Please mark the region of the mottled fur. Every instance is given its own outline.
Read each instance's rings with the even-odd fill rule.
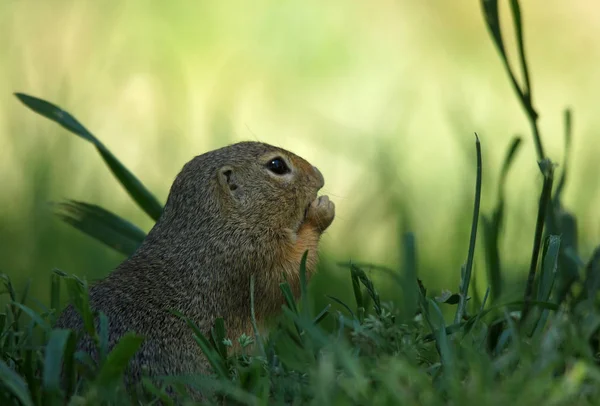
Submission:
[[[297,296],[299,292],[299,264],[305,250],[309,250],[307,265],[309,276],[315,269],[319,237],[334,219],[334,206],[325,195],[317,199],[317,192],[324,185],[323,177],[317,169],[300,157],[277,147],[257,142],[242,142],[197,156],[185,165],[174,181],[162,215],[135,253],[121,264],[105,279],[90,288],[90,299],[93,309],[102,311],[109,317],[109,335],[111,348],[125,332],[134,331],[147,339],[129,366],[129,378],[136,382],[144,366],[151,375],[200,373],[206,371],[206,362],[190,330],[182,320],[170,314],[169,309],[177,310],[192,319],[206,334],[217,317],[224,317],[229,337],[236,338],[242,333],[252,334],[250,319],[250,275],[255,277],[256,314],[259,324],[280,309],[283,299],[279,286],[285,274]],[[57,327],[82,329],[82,320],[70,305],[58,320]],[[279,176],[266,169],[266,162],[278,156],[284,158],[292,170],[291,174]],[[93,353],[91,340],[85,339],[78,344],[80,348]]]

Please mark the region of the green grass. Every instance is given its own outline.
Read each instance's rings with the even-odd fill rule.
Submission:
[[[185,321],[214,370],[210,376],[144,378],[136,389],[126,394],[122,381],[126,365],[144,339],[131,332],[109,349],[107,332],[109,315],[95,314],[88,301],[88,281],[56,269],[49,276],[47,304],[30,297],[29,284],[17,293],[10,276],[2,274],[4,310],[0,315],[0,403],[29,405],[88,404],[173,404],[165,388],[171,386],[180,402],[189,401],[189,389],[202,391],[206,404],[333,404],[495,405],[543,403],[554,405],[595,405],[600,394],[600,310],[598,296],[600,285],[600,248],[584,258],[579,243],[576,217],[564,206],[562,196],[569,172],[572,111],[564,111],[565,152],[559,173],[545,153],[524,45],[524,29],[518,0],[509,1],[517,41],[516,64],[510,62],[499,21],[497,0],[481,2],[488,30],[530,127],[541,175],[535,193],[539,198],[530,239],[530,256],[519,260],[530,265],[515,272],[500,244],[506,221],[505,183],[523,139],[517,136],[508,146],[496,188],[496,200],[490,213],[482,212],[482,187],[488,183],[484,167],[485,136],[476,137],[472,158],[475,188],[468,201],[472,209],[469,235],[454,233],[465,238],[464,265],[454,289],[433,293],[422,273],[429,259],[418,256],[421,246],[429,244],[412,232],[406,206],[392,194],[390,206],[401,215],[397,232],[402,266],[398,269],[349,261],[338,263],[326,254],[320,268],[340,267],[347,270],[346,285],[327,292],[318,284],[307,285],[304,262],[300,268],[301,296],[297,304],[284,280],[280,286],[285,305],[266,338],[255,327],[253,336],[232,337],[227,334],[225,320],[217,319],[210,334],[203,335],[190,319]],[[130,255],[146,235],[141,227],[93,203],[69,200],[53,205],[58,218],[120,255]],[[54,104],[19,92],[16,97],[26,106],[92,144],[131,200],[154,221],[163,209],[152,193],[103,143],[70,114]],[[93,338],[99,353],[98,363],[76,350],[76,340],[83,333],[53,328],[65,293],[83,318],[86,332]],[[229,354],[228,348],[235,339],[241,344],[241,353]],[[254,309],[253,280],[248,281],[252,299],[248,306]],[[484,260],[478,261],[476,251],[481,246]],[[510,276],[521,271],[522,278],[516,281]],[[436,262],[444,264],[443,250]],[[485,282],[484,294],[476,286]],[[94,316],[99,316],[98,326],[93,325]]]

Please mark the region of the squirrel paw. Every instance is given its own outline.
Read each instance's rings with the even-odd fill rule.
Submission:
[[[309,224],[316,228],[318,232],[322,232],[330,226],[335,216],[335,207],[334,203],[330,201],[328,196],[321,196],[312,201],[307,210],[305,218],[305,223]]]

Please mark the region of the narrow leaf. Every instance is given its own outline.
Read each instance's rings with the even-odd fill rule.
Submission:
[[[48,342],[45,349],[45,353],[43,375],[43,389],[46,396],[60,397],[61,391],[61,374],[64,362],[70,386],[72,383],[72,375],[74,372],[73,364],[76,342],[75,334],[71,330],[61,329],[55,329],[50,334]],[[73,388],[68,388],[69,391]]]
[[[215,373],[216,373],[223,379],[228,379],[228,375],[225,367],[222,362],[222,360],[218,353],[201,331],[197,325],[190,319],[178,311],[173,310],[172,313],[183,320],[193,332],[195,341],[196,341],[205,355],[209,363],[212,367]]]
[[[529,71],[525,54],[525,50],[523,34],[523,28],[521,16],[521,11],[520,6],[518,0],[510,0],[510,6],[515,27],[517,42],[519,53],[519,58],[521,63],[524,85],[524,93],[529,100],[531,100],[532,95]]]
[[[50,330],[50,326],[47,321],[42,318],[39,314],[30,308],[22,304],[23,303],[12,302],[12,305],[16,307],[26,314],[39,326],[45,331]]]
[[[137,204],[153,219],[157,222],[162,212],[162,206],[158,201],[132,173],[89,131],[76,119],[69,113],[63,110],[59,107],[47,101],[21,93],[15,93],[15,96],[26,106],[35,112],[59,124],[64,128],[86,140],[94,145],[114,175]]]
[[[503,42],[500,25],[499,13],[498,4],[498,0],[481,0],[481,4],[486,24],[493,41],[501,55],[503,59],[506,59],[506,54]]]
[[[554,165],[548,160],[544,160],[539,163],[540,167],[544,176],[544,181],[542,191],[539,202],[538,215],[536,225],[533,248],[529,272],[524,297],[524,303],[520,323],[524,323],[530,307],[529,303],[533,300],[533,288],[538,259],[542,240],[544,224],[546,220],[546,214],[548,210],[550,201],[553,181],[553,177]]]
[[[286,304],[294,313],[298,313],[295,301],[290,285],[286,282],[284,282],[279,285],[285,300]]]
[[[307,289],[308,291],[307,282],[306,265],[308,253],[308,250],[306,250],[303,255],[301,259],[300,268],[300,288],[301,294],[302,312],[302,316],[306,318],[310,317],[309,316],[309,307],[308,296]]]
[[[143,337],[131,333],[127,333],[119,340],[107,357],[105,361],[102,365],[94,382],[94,384],[101,388],[107,388],[120,380],[124,374],[130,361],[139,349],[144,340]]]
[[[128,221],[96,205],[86,203],[77,201],[67,201],[56,204],[56,215],[64,221],[84,233],[129,257],[141,244],[146,236],[146,234],[136,226]]]
[[[215,348],[217,349],[218,353],[223,360],[227,360],[227,348],[223,341],[226,339],[226,332],[223,318],[217,318],[215,321],[214,326],[211,330],[211,334]]]
[[[362,315],[364,312],[364,303],[360,286],[360,283],[354,267],[351,266],[350,272],[352,283],[353,291],[357,306],[357,313],[359,317],[359,321],[362,322]]]
[[[346,309],[353,319],[356,319],[356,317],[354,313],[350,308],[349,306],[339,299],[333,296],[327,295],[325,295],[329,298],[339,304]]]
[[[331,304],[329,304],[314,318],[313,322],[314,324],[318,324],[323,320],[329,315],[329,311],[331,307]]]
[[[368,294],[366,298],[368,299],[372,299],[375,311],[377,315],[381,315],[381,304],[380,300],[379,295],[372,282],[367,276],[365,272],[360,268],[353,264],[352,269],[358,280],[364,285],[366,289]],[[367,304],[365,299],[362,299],[364,308],[367,309]],[[361,294],[361,299],[363,296],[361,292]]]
[[[0,383],[7,391],[18,399],[23,406],[33,406],[34,404],[31,398],[25,381],[2,360],[0,360]]]
[[[427,299],[429,303],[432,307],[436,316],[438,326],[432,332],[435,336],[439,353],[446,372],[449,376],[453,371],[455,362],[454,359],[454,354],[446,334],[446,328],[443,316],[441,310],[433,300]]]
[[[522,142],[521,138],[517,136],[513,138],[505,156],[498,183],[497,200],[496,206],[491,218],[482,215],[481,218],[485,240],[485,248],[487,267],[488,279],[490,283],[490,290],[493,300],[499,298],[502,292],[503,283],[502,276],[502,270],[499,245],[501,233],[504,221],[504,212],[505,204],[504,193],[506,178]]]
[[[554,199],[560,206],[560,201],[562,194],[566,181],[569,163],[569,159],[570,155],[572,140],[572,114],[570,109],[566,109],[564,113],[564,144],[563,161],[561,175],[557,183],[554,195]]]
[[[596,297],[597,292],[600,288],[600,247],[597,247],[594,251],[591,257],[586,266],[585,271],[584,292],[582,292],[591,303]]]
[[[149,392],[155,396],[165,405],[171,406],[175,404],[172,398],[168,395],[164,389],[161,389],[155,386],[151,379],[147,377],[142,377],[142,383],[143,387]]]
[[[561,240],[560,236],[550,235],[547,240],[547,245],[543,259],[541,273],[539,277],[537,295],[537,301],[544,302],[548,301],[551,295],[554,284],[556,278],[561,245]],[[535,324],[534,334],[540,333],[545,325],[549,314],[549,310],[542,310],[539,318]]]
[[[403,313],[405,319],[412,319],[417,311],[418,305],[418,299],[417,266],[416,237],[412,232],[406,232],[403,237],[403,245],[404,259],[403,276],[401,280],[401,284],[403,295],[403,304],[404,302]]]
[[[24,357],[24,361],[20,369],[21,376],[24,377],[31,397],[35,403],[40,404],[41,393],[37,371],[39,367],[37,352],[32,349],[32,341],[29,337],[26,346],[31,348],[29,348],[22,350]]]
[[[65,279],[70,300],[72,304],[81,316],[83,321],[86,332],[92,337],[96,337],[96,329],[95,329],[93,312],[90,306],[89,299],[89,294],[87,282],[80,280],[74,276],[70,276]]]
[[[537,301],[545,302],[549,299],[557,272],[558,260],[559,256],[561,239],[560,236],[550,235],[548,238],[548,243],[542,264],[541,274],[539,278],[538,291],[536,297]]]
[[[473,260],[474,258],[479,216],[481,195],[482,171],[482,166],[481,147],[478,135],[475,132],[476,142],[476,146],[477,166],[475,192],[473,215],[472,222],[469,249],[465,269],[465,273],[461,280],[459,292],[460,292],[460,298],[455,318],[455,324],[461,321],[466,311],[466,303],[473,265]]]

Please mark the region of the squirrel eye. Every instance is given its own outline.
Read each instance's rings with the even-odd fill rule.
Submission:
[[[291,172],[289,168],[283,159],[279,157],[277,157],[270,160],[267,164],[267,168],[272,172],[278,175],[283,175],[287,173]]]

